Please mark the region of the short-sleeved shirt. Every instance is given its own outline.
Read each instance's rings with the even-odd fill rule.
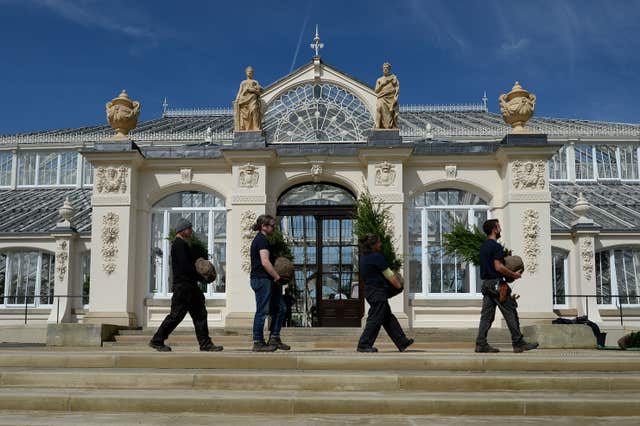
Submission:
[[[273,264],[275,260],[271,246],[266,236],[259,231],[254,238],[251,245],[250,251],[251,269],[250,278],[272,278],[266,271],[262,265],[260,254],[261,250],[269,250],[269,258],[272,264]]]
[[[504,248],[496,241],[492,239],[488,239],[480,246],[480,275],[482,280],[498,279],[503,276],[495,270],[494,264],[494,260],[498,260],[502,261],[504,258]]]
[[[390,267],[381,252],[372,252],[360,256],[360,272],[363,282],[364,280],[365,296],[368,302],[387,301],[387,286],[390,285],[387,281],[382,272]]]

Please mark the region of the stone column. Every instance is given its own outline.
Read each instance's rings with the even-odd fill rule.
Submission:
[[[405,148],[365,149],[360,151],[359,158],[367,165],[367,186],[374,199],[380,202],[383,208],[389,208],[392,218],[393,235],[396,251],[403,263],[400,273],[405,277],[409,276],[406,261],[406,257],[404,252],[406,245],[404,238],[404,203],[405,199],[403,188],[403,162],[409,158],[412,150]],[[392,310],[403,327],[409,327],[409,318],[407,313],[409,309],[408,296],[408,284],[405,284],[405,292],[400,296],[396,296],[389,301]]]
[[[250,245],[255,233],[251,228],[259,215],[267,212],[266,188],[268,177],[268,164],[275,155],[273,151],[264,151],[229,149],[222,153],[232,167],[233,194],[227,204],[228,208],[227,231],[227,282],[226,293],[227,315],[225,319],[225,328],[248,328],[252,327],[255,311],[255,297],[250,285],[249,277],[250,257]]]
[[[75,269],[75,264],[79,259],[75,245],[77,233],[71,222],[74,212],[74,210],[67,197],[59,212],[62,219],[53,230],[52,235],[56,242],[54,284],[54,296],[74,296],[73,292],[74,286],[73,272]],[[70,322],[71,316],[71,307],[76,304],[76,299],[67,297],[54,298],[52,309],[47,323],[57,323]]]
[[[501,242],[515,254],[521,256],[526,267],[521,279],[512,284],[513,292],[522,296],[518,301],[520,318],[523,325],[534,323],[548,322],[554,318],[552,292],[552,267],[550,213],[551,196],[548,184],[548,161],[557,150],[560,145],[549,144],[545,134],[509,134],[502,140],[502,145],[497,154],[503,177],[503,206],[495,206],[501,210],[501,217],[502,235]]]
[[[135,144],[130,141],[97,143],[94,149],[82,152],[94,167],[94,183],[92,201],[92,241],[90,308],[85,320],[88,323],[113,324],[127,326],[137,326],[135,313],[135,270],[142,266],[137,264],[135,251],[138,235],[136,228],[135,214],[137,206],[137,191],[138,169],[143,160],[143,156]]]

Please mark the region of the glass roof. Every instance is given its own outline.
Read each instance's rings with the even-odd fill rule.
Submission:
[[[264,119],[264,128],[268,142],[348,142],[365,141],[373,125],[373,120],[369,111],[359,98],[337,86],[325,83],[319,84],[307,83],[289,90],[271,102],[267,109]]]

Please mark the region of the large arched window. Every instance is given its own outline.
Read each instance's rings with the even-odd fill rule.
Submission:
[[[640,305],[640,248],[621,247],[598,252],[595,256],[596,266],[596,288],[599,304],[608,305],[616,305],[619,303],[623,305]]]
[[[0,295],[3,299],[1,305],[5,306],[18,305],[27,305],[32,306],[49,305],[53,303],[55,263],[55,256],[50,253],[38,251],[9,251],[0,253]]]
[[[337,86],[325,83],[320,84],[308,83],[296,87],[283,94],[270,103],[264,118],[264,128],[268,142],[321,142],[364,141],[373,125],[373,120],[369,111],[361,100],[356,96]]]
[[[217,273],[217,280],[211,284],[200,283],[202,289],[208,297],[223,297],[225,292],[226,270],[226,211],[224,199],[214,194],[193,191],[174,193],[164,198],[153,206],[151,220],[150,286],[149,291],[154,297],[167,297],[171,292],[170,243],[168,239],[171,230],[175,228],[177,221],[182,217],[189,219],[193,225],[194,234],[208,247],[209,259],[215,266]]]
[[[454,255],[445,255],[443,247],[443,235],[453,230],[454,225],[458,222],[470,227],[476,225],[481,227],[487,216],[489,207],[485,201],[475,194],[457,189],[438,189],[425,192],[415,196],[408,214],[409,248],[409,272],[410,292],[415,297],[460,297],[477,296],[479,289],[479,275],[477,268]]]

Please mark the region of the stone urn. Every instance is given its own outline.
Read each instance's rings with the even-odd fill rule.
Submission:
[[[533,116],[535,108],[536,96],[531,94],[520,86],[519,82],[516,81],[512,89],[509,93],[500,95],[499,99],[499,103],[503,119],[506,123],[512,126],[512,133],[532,133],[524,127],[526,122]]]
[[[131,101],[125,90],[122,90],[121,94],[117,97],[106,103],[106,109],[107,119],[109,123],[116,131],[116,135],[111,139],[118,140],[128,139],[128,133],[137,126],[140,109],[140,103],[137,101]]]

